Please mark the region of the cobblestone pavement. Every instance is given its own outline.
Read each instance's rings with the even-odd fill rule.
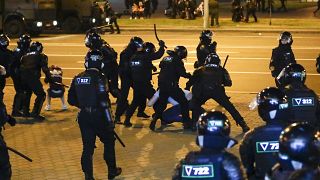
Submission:
[[[18,124],[14,127],[5,126],[4,136],[8,146],[12,147],[31,157],[33,161],[32,163],[28,162],[10,152],[11,163],[13,168],[13,180],[23,179],[83,179],[83,175],[80,164],[80,159],[82,148],[80,133],[77,122],[75,121],[78,110],[72,106],[66,111],[61,111],[61,102],[57,99],[53,99],[52,104],[52,111],[45,111],[41,112],[46,116],[45,122],[35,122],[31,119],[18,119]],[[170,179],[175,165],[187,152],[199,149],[195,143],[195,132],[187,131],[183,131],[181,124],[176,123],[156,133],[149,130],[149,119],[140,119],[135,116],[132,118],[134,125],[131,129],[118,124],[115,130],[126,144],[126,148],[122,148],[120,144],[116,142],[117,165],[123,168],[123,174],[116,179]],[[239,111],[244,116],[250,127],[255,127],[262,123],[258,118],[256,111],[249,111],[248,104],[255,95],[253,94],[241,94],[229,93],[231,100]],[[103,144],[97,141],[94,157],[94,174],[97,179],[106,179],[107,169],[103,157]],[[5,90],[5,100],[8,112],[11,112],[11,107],[14,91],[13,86],[7,86]],[[242,138],[241,128],[236,126],[232,119],[232,131],[231,136],[239,140]],[[208,101],[205,108],[210,109],[214,108],[221,109],[214,101]],[[230,150],[238,155],[238,146]],[[150,116],[153,111],[151,108],[147,108],[147,112]],[[227,114],[230,119],[230,114]]]

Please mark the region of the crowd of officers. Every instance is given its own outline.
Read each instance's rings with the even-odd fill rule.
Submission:
[[[293,40],[292,35],[288,32],[281,33],[279,39],[279,46],[273,49],[270,64],[271,75],[275,78],[277,87],[267,87],[259,93],[249,106],[253,109],[257,107],[259,116],[266,124],[251,130],[244,119],[231,102],[225,91],[225,86],[232,86],[232,81],[227,70],[221,65],[221,61],[216,51],[217,42],[212,41],[213,31],[205,30],[200,33],[200,41],[197,47],[197,60],[194,64],[195,70],[193,74],[186,72],[183,60],[189,55],[186,47],[178,45],[172,50],[167,50],[159,65],[158,85],[159,99],[153,105],[154,112],[149,126],[150,130],[156,131],[156,124],[159,119],[162,127],[167,124],[163,119],[163,114],[166,109],[168,98],[172,98],[179,103],[180,111],[175,113],[182,116],[182,122],[184,130],[197,130],[196,142],[202,150],[191,152],[179,163],[174,172],[173,179],[196,178],[221,179],[241,179],[245,178],[240,162],[236,156],[225,150],[237,144],[236,140],[229,137],[231,128],[230,122],[225,114],[219,111],[204,111],[202,107],[208,99],[213,99],[228,111],[245,134],[240,146],[240,156],[246,175],[250,179],[300,179],[306,177],[317,179],[320,175],[320,145],[319,120],[320,114],[318,96],[305,85],[306,71],[302,65],[296,63],[291,47]],[[93,180],[93,159],[96,137],[104,144],[104,156],[108,169],[108,179],[112,179],[121,174],[123,170],[116,165],[115,141],[118,137],[114,130],[115,124],[121,124],[128,128],[132,126],[131,117],[138,107],[137,117],[149,118],[144,112],[147,99],[151,99],[156,91],[151,82],[153,73],[158,70],[151,62],[161,58],[165,52],[165,42],[160,39],[158,51],[151,42],[145,42],[139,37],[132,37],[127,46],[120,54],[119,65],[117,61],[118,54],[99,34],[93,31],[88,33],[85,38],[85,45],[89,48],[84,61],[85,70],[73,78],[68,94],[68,103],[80,109],[77,119],[79,124],[83,145],[81,164],[86,180]],[[42,53],[43,48],[40,42],[31,42],[31,38],[27,35],[23,35],[17,40],[18,46],[13,52],[8,49],[9,39],[4,35],[0,35],[1,81],[1,99],[0,104],[1,126],[7,122],[11,125],[15,125],[15,120],[12,116],[21,116],[32,117],[38,120],[45,120],[40,114],[43,102],[46,96],[40,80],[41,69],[45,75],[48,82],[52,82],[48,68],[48,57]],[[3,90],[7,76],[12,76],[16,92],[11,115],[7,114],[3,99]],[[7,149],[2,136],[0,136],[0,179],[11,179],[11,168]],[[180,77],[189,79],[184,89],[192,91],[192,99],[188,101],[183,90],[179,85]],[[118,100],[114,119],[113,117],[109,93]],[[33,112],[29,112],[30,97],[33,92],[36,96]],[[133,88],[133,96],[132,103],[128,103],[129,88]],[[122,123],[120,116],[125,113],[125,119]],[[118,78],[120,77],[121,85],[119,89]],[[316,63],[319,72],[320,62]],[[189,116],[189,110],[192,110],[192,117]]]

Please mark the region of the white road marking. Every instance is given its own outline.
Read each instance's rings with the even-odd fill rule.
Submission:
[[[244,46],[226,45],[219,45],[219,49],[227,48],[234,49],[267,49],[271,51],[275,46],[274,45],[266,46]],[[85,47],[84,44],[85,43],[45,43],[44,41],[43,45],[49,47]],[[303,46],[295,46],[294,45],[293,50],[320,50],[320,46],[307,47]],[[126,43],[116,44],[114,44],[110,43],[111,46],[114,47],[124,47],[128,45]],[[195,45],[185,45],[186,48],[196,48],[197,46],[197,44],[193,44]],[[176,47],[175,46],[175,45],[166,45],[170,48]]]
[[[41,41],[54,40],[63,39],[73,37],[79,36],[77,35],[63,35],[61,36],[54,37],[40,38],[34,38],[34,40]]]

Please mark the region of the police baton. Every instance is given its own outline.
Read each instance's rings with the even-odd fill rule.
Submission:
[[[59,85],[64,87],[69,88],[69,86],[62,83],[56,82],[51,82],[54,84]]]
[[[123,147],[126,147],[124,143],[115,131],[113,131],[114,135],[114,136],[119,142]]]
[[[223,67],[224,69],[225,67],[227,62],[229,57],[229,56],[228,54],[224,62]]]
[[[154,30],[155,36],[158,42],[160,42],[160,39],[158,37],[156,28],[156,24],[154,24]],[[167,46],[163,46],[166,48],[167,48]]]
[[[7,149],[12,152],[27,160],[27,161],[32,162],[33,160],[27,156],[16,150],[12,148],[7,146]]]

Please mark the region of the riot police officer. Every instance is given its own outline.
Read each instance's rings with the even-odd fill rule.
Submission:
[[[23,83],[23,87],[25,91],[33,92],[36,96],[34,106],[30,116],[38,120],[43,120],[46,118],[40,115],[40,114],[43,103],[46,97],[46,94],[43,88],[43,86],[40,80],[41,74],[41,69],[50,83],[51,81],[50,73],[48,66],[48,58],[43,52],[43,45],[39,42],[33,42],[30,46],[30,52],[25,55],[21,58],[21,63],[20,67],[21,79]],[[29,113],[30,100],[25,100],[24,111],[25,115]]]
[[[171,97],[178,102],[181,106],[182,121],[183,123],[184,129],[191,129],[192,127],[191,120],[189,116],[189,111],[188,102],[183,91],[179,86],[179,81],[180,77],[190,78],[191,74],[186,72],[186,70],[184,66],[183,59],[187,57],[187,49],[183,46],[175,46],[174,51],[168,50],[167,52],[169,56],[164,57],[160,63],[159,67],[161,68],[158,78],[158,86],[160,90],[158,104],[157,108],[155,109],[155,113],[149,127],[153,132],[155,129],[156,121],[162,117],[162,112],[166,109],[167,103],[167,98]]]
[[[282,91],[277,88],[273,87],[268,87],[261,91],[254,100],[254,104],[258,106],[258,113],[262,120],[266,122],[266,124],[255,128],[246,133],[240,146],[239,150],[241,158],[242,163],[245,168],[248,179],[263,179],[266,173],[276,164],[277,160],[276,156],[273,155],[279,151],[279,136],[282,131],[285,127],[284,121],[282,118],[283,110],[287,109],[288,105],[286,95]],[[252,109],[256,108],[253,105]]]
[[[133,92],[133,99],[131,103],[126,112],[126,119],[123,124],[127,127],[131,127],[132,125],[130,119],[136,109],[139,105],[145,106],[146,98],[150,99],[154,95],[155,91],[150,81],[152,78],[152,73],[150,70],[153,68],[152,61],[161,58],[164,53],[164,48],[165,44],[161,39],[159,42],[160,49],[156,52],[152,52],[154,49],[149,49],[150,47],[138,48],[136,52],[131,56],[129,67],[130,65],[131,72]],[[149,43],[145,45],[151,46],[151,47],[155,45]],[[150,51],[146,52],[145,50]]]
[[[225,114],[219,111],[211,111],[205,113],[200,116],[197,125],[197,134],[196,141],[197,145],[201,148],[200,151],[189,152],[184,159],[180,161],[175,170],[172,179],[177,180],[190,178],[195,179],[214,179],[221,180],[219,179],[233,180],[238,179],[236,180],[244,179],[243,171],[239,160],[236,156],[226,151],[226,149],[230,148],[236,144],[237,144],[237,141],[229,137],[230,133],[231,125]]]
[[[120,54],[119,71],[119,75],[121,82],[120,92],[120,96],[117,100],[117,105],[115,115],[115,122],[117,123],[121,123],[121,121],[120,117],[128,107],[128,101],[127,101],[129,90],[132,85],[132,80],[130,66],[130,60],[133,55],[137,50],[138,48],[142,48],[143,46],[143,40],[139,37],[136,36],[131,38],[129,43],[128,45]],[[151,117],[144,113],[146,107],[145,105],[143,106],[139,106],[137,116],[140,117],[148,118]]]
[[[22,111],[23,111],[22,107],[25,95],[23,89],[19,70],[21,57],[28,53],[29,51],[30,46],[31,42],[31,39],[29,35],[24,34],[19,37],[19,38],[17,42],[17,48],[14,49],[13,52],[14,59],[10,66],[10,74],[13,81],[14,86],[16,93],[14,97],[13,105],[12,110],[12,116],[23,116]],[[31,96],[31,93],[27,95]]]
[[[98,50],[90,50],[85,57],[85,66],[86,70],[74,77],[68,95],[68,103],[79,108],[80,110],[77,118],[81,133],[83,145],[83,150],[81,160],[81,164],[86,180],[93,180],[93,169],[92,158],[94,151],[96,136],[100,137],[100,142],[104,143],[104,159],[108,167],[108,178],[111,179],[121,174],[122,170],[116,166],[115,147],[114,128],[111,110],[111,106],[106,85],[106,79],[101,70],[102,70],[104,65],[102,61],[103,59],[103,54]]]
[[[192,111],[192,118],[194,122],[198,119],[201,113],[201,106],[209,99],[213,99],[227,110],[232,116],[238,125],[242,127],[243,132],[248,132],[249,128],[243,118],[230,101],[227,95],[226,95],[224,86],[232,86],[232,82],[229,75],[228,71],[224,68],[220,66],[220,59],[218,55],[214,53],[210,53],[206,59],[204,66],[194,71],[193,75],[187,83],[186,89],[188,90],[193,85],[192,91],[193,97],[191,101]]]
[[[271,71],[272,76],[273,78],[274,76],[277,87],[282,88],[278,83],[278,82],[276,79],[276,78],[279,74],[283,68],[284,68],[291,63],[296,63],[295,57],[291,48],[292,42],[293,44],[293,39],[291,33],[286,31],[281,33],[279,39],[279,43],[278,47],[274,48],[272,51],[272,56],[269,64],[269,68]]]
[[[1,133],[3,126],[7,123],[8,123],[12,126],[15,126],[16,122],[16,120],[7,114],[6,108],[4,104],[1,103],[0,106],[0,179],[3,180],[10,180],[11,178],[12,173],[11,169],[11,165],[10,163],[8,150],[2,134]]]
[[[294,171],[306,168],[314,169],[318,168],[320,163],[319,159],[320,155],[320,132],[310,124],[305,122],[300,123],[296,123],[292,124],[286,128],[282,132],[279,139],[279,145],[278,162],[272,169],[272,171],[267,174],[265,179],[269,179],[286,180]]]
[[[117,57],[117,53],[107,42],[103,40],[99,34],[95,32],[88,34],[85,39],[85,45],[92,50],[96,49],[103,53],[103,62],[105,66],[102,70],[106,77],[110,87],[110,93],[111,93],[113,97],[118,98],[120,91],[118,85],[118,68]]]
[[[290,64],[283,69],[277,78],[278,81],[281,86],[285,86],[284,92],[288,97],[289,110],[288,119],[289,123],[299,122],[304,121],[308,121],[308,122],[318,126],[320,125],[319,118],[319,99],[316,93],[305,85],[306,76],[306,72],[303,66],[299,64]]]
[[[210,54],[212,51],[213,48],[215,51],[215,47],[217,43],[214,41],[212,44],[215,46],[212,48],[210,48],[210,45],[212,40],[213,32],[209,30],[203,30],[201,33],[200,37],[200,41],[196,49],[197,53],[197,60],[194,64],[194,68],[197,68],[203,66],[206,58],[208,54]]]
[[[3,103],[3,95],[4,95],[3,91],[5,87],[6,83],[6,78],[10,76],[10,74],[9,65],[12,63],[13,59],[13,55],[12,51],[7,48],[9,45],[10,40],[5,34],[1,34],[0,37],[0,65],[5,68],[5,71],[6,73],[0,75],[0,103],[4,104]]]

